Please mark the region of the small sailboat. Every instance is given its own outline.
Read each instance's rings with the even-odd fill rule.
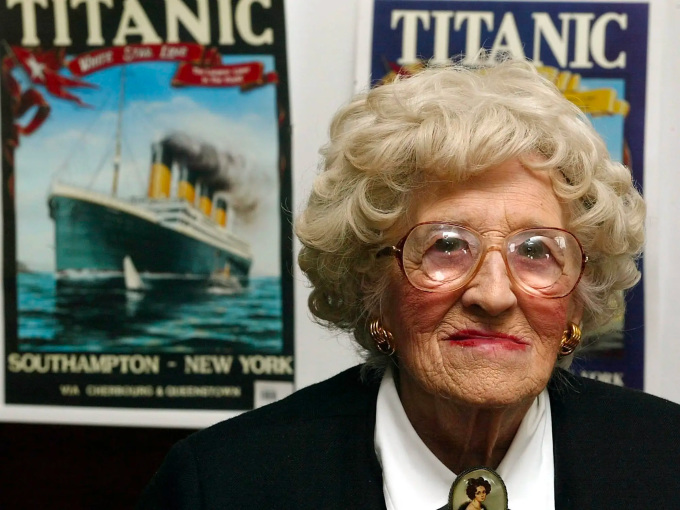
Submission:
[[[126,290],[131,291],[141,291],[145,289],[144,284],[138,272],[135,267],[131,257],[126,255],[123,260],[123,269],[125,285]]]

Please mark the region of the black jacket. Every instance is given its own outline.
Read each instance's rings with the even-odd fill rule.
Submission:
[[[139,510],[158,509],[206,510],[211,509],[384,509],[381,470],[374,451],[373,437],[378,383],[364,384],[360,380],[357,366],[328,380],[301,390],[280,402],[252,411],[194,434],[175,445],[146,489],[138,506]],[[680,406],[646,394],[573,376],[561,371],[549,386],[553,427],[556,510],[579,509],[674,508],[680,504]]]

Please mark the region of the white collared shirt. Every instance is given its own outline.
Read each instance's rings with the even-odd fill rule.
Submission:
[[[426,446],[413,428],[404,410],[398,395],[391,369],[387,369],[382,380],[377,398],[376,421],[374,440],[376,453],[383,470],[383,489],[387,510],[436,510],[446,505],[451,486],[456,477]],[[525,416],[508,451],[496,470],[505,483],[508,493],[508,507],[512,510],[554,510],[554,474],[552,428],[549,397],[546,389],[535,400]]]

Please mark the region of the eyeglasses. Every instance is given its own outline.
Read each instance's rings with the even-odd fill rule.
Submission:
[[[579,282],[588,260],[578,239],[568,231],[557,228],[531,228],[517,230],[507,235],[500,246],[471,228],[451,223],[425,222],[414,226],[396,245],[382,248],[376,256],[395,255],[401,268],[410,283],[419,290],[439,293],[455,291],[463,287],[472,280],[479,270],[487,253],[493,250],[500,251],[511,279],[527,294],[548,298],[560,298],[569,295]]]

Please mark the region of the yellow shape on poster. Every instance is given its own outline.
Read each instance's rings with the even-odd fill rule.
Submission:
[[[549,66],[541,66],[537,68],[540,74],[556,85],[559,90],[563,93],[565,97],[585,112],[593,116],[614,115],[621,115],[626,116],[630,110],[630,105],[628,101],[618,98],[616,90],[612,88],[605,88],[590,90],[579,90],[581,86],[581,75],[567,71],[559,71],[557,68]]]

